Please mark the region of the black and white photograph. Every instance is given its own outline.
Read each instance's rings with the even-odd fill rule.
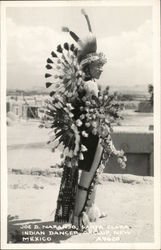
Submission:
[[[159,33],[160,1],[155,0],[125,1],[89,1],[1,1],[1,8],[1,125],[1,210],[1,249],[160,249],[160,62],[159,57],[160,37]]]

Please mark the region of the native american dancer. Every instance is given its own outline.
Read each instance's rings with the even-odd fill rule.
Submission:
[[[117,151],[114,146],[110,135],[112,130],[111,125],[119,116],[119,106],[114,96],[109,94],[109,88],[107,87],[103,90],[97,85],[96,81],[101,75],[103,65],[107,62],[103,53],[97,53],[97,46],[96,37],[93,35],[89,19],[84,10],[82,12],[86,19],[89,31],[89,35],[83,40],[81,39],[67,27],[63,27],[63,32],[68,32],[74,40],[76,45],[65,43],[57,46],[57,52],[52,51],[51,56],[53,57],[47,59],[47,63],[46,68],[50,71],[44,76],[51,81],[46,82],[46,87],[51,88],[50,97],[46,102],[44,121],[45,126],[51,129],[49,142],[54,150],[58,148],[62,150],[62,156],[64,160],[63,169],[55,216],[55,222],[69,222],[76,226],[80,230],[88,225],[89,221],[95,220],[99,216],[89,212],[93,207],[95,199],[96,184],[98,179],[111,155],[116,155],[121,166],[124,168],[126,159],[124,155],[123,151]]]

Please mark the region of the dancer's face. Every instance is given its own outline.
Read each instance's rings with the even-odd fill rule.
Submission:
[[[92,64],[90,64],[89,67],[90,73],[92,77],[92,78],[97,79],[99,79],[102,72],[102,67]]]

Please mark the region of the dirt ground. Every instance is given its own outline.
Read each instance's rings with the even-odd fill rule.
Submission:
[[[46,234],[44,239],[48,238],[49,242],[61,243],[62,242],[67,243],[76,242],[74,243],[107,242],[124,242],[128,243],[147,242],[153,242],[153,187],[152,180],[140,181],[136,184],[137,177],[135,177],[135,181],[124,183],[118,180],[112,181],[103,181],[97,187],[96,205],[99,206],[99,209],[107,214],[107,216],[99,219],[96,223],[91,223],[88,231],[89,232],[69,235],[59,235],[63,233],[56,228],[53,228],[55,224],[53,221],[60,180],[60,177],[45,176],[19,175],[11,174],[9,176],[8,202],[9,226],[9,242],[14,242],[16,240],[21,242],[23,234],[28,234],[33,237],[39,236],[39,240],[31,243],[43,242],[43,240],[37,232],[35,225],[39,227],[39,232]],[[26,224],[31,225],[29,229],[22,229],[22,225]],[[17,236],[15,236],[15,231],[17,232]],[[132,180],[133,176],[129,176]],[[31,241],[35,239],[32,237]]]

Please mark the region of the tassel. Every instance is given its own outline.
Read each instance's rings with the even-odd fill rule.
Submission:
[[[57,88],[61,87],[60,86],[60,84],[59,83],[54,86]]]
[[[82,153],[80,153],[79,156],[79,160],[84,160],[84,157]]]
[[[48,88],[54,83],[49,82],[46,82],[46,88]]]
[[[64,27],[63,25],[62,30],[64,32],[70,32],[69,28],[68,27]]]
[[[86,152],[88,150],[85,145],[82,144],[81,146],[81,150],[82,152]]]

